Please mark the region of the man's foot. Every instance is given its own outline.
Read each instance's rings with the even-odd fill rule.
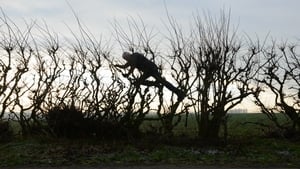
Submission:
[[[158,87],[162,86],[159,82],[155,81],[146,80],[140,84],[143,84],[141,85],[152,86]]]

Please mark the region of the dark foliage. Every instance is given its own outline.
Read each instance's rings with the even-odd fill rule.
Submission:
[[[125,139],[138,137],[140,133],[138,129],[134,127],[127,126],[120,121],[110,120],[106,120],[100,121],[99,119],[95,119],[87,118],[85,120],[86,127],[85,125],[84,129],[89,137],[94,137],[104,139]]]
[[[228,134],[227,125],[228,112],[249,96],[254,95],[255,102],[270,119],[275,123],[279,130],[269,135],[283,135],[287,138],[299,136],[300,124],[300,68],[298,49],[296,45],[289,46],[285,44],[277,50],[275,42],[269,49],[257,42],[241,38],[235,28],[231,27],[229,15],[222,13],[219,19],[208,16],[203,20],[200,16],[196,17],[190,32],[184,32],[175,19],[168,16],[167,32],[166,39],[161,40],[152,29],[148,29],[141,19],[141,25],[134,20],[128,22],[129,31],[117,23],[114,25],[116,42],[120,45],[123,50],[141,53],[159,67],[159,73],[177,89],[183,92],[186,97],[182,99],[172,92],[168,93],[162,86],[152,85],[154,81],[150,79],[146,85],[136,85],[136,81],[142,77],[142,72],[134,71],[128,76],[128,71],[112,66],[119,61],[112,56],[115,52],[109,44],[101,44],[102,40],[96,39],[77,19],[80,35],[71,30],[74,40],[62,41],[56,33],[49,31],[47,26],[28,24],[24,28],[20,28],[4,14],[0,15],[0,54],[0,139],[10,138],[11,134],[8,123],[1,120],[8,118],[19,123],[21,136],[45,134],[50,133],[57,137],[77,138],[82,137],[94,137],[104,139],[111,139],[136,138],[141,135],[140,127],[151,112],[157,115],[149,120],[159,121],[158,129],[153,130],[154,138],[161,134],[166,137],[174,136],[173,130],[181,121],[191,113],[195,113],[198,132],[198,136],[202,139],[219,141],[223,130],[225,141]],[[274,97],[274,107],[269,107],[261,98],[262,94],[271,92]],[[289,120],[287,124],[282,124],[277,121],[277,111],[285,114]],[[170,48],[161,52],[156,44],[165,44]]]
[[[12,139],[13,133],[9,125],[9,122],[5,121],[0,121],[0,142],[10,141],[8,140]]]
[[[46,114],[47,123],[50,129],[51,134],[57,137],[75,138],[86,137],[93,137],[105,139],[111,139],[130,138],[137,137],[140,133],[138,127],[131,125],[127,124],[127,122],[124,118],[116,119],[112,118],[108,119],[108,118],[104,119],[98,118],[94,116],[89,117],[85,117],[83,112],[77,108],[73,106],[57,106],[48,111]]]
[[[75,107],[73,106],[68,107],[66,106],[58,106],[53,108],[46,113],[46,117],[48,125],[50,129],[53,133],[55,135],[58,137],[70,137],[68,138],[79,137],[85,135],[84,130],[85,122],[83,113]]]

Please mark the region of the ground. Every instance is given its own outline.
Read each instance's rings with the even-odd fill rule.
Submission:
[[[201,166],[181,165],[167,165],[161,164],[159,165],[141,165],[133,166],[135,165],[121,166],[116,165],[108,166],[110,165],[102,166],[95,166],[91,167],[81,166],[70,166],[52,167],[12,167],[15,169],[256,169],[257,167],[236,167],[230,166],[232,167],[224,166]],[[264,168],[259,167],[261,169],[292,169],[294,168],[275,167],[262,167]],[[1,169],[13,169],[11,168],[0,168]]]
[[[229,128],[230,134],[226,144],[214,145],[210,145],[202,144],[200,140],[189,137],[182,137],[182,133],[194,134],[192,124],[187,128],[180,126],[176,129],[177,136],[171,138],[159,137],[147,137],[129,141],[116,140],[84,139],[70,139],[46,137],[37,137],[19,138],[6,142],[0,144],[0,169],[10,169],[14,168],[21,169],[69,169],[73,168],[78,169],[82,168],[93,169],[99,168],[108,169],[166,169],[215,169],[219,168],[223,169],[236,168],[257,168],[274,168],[278,169],[289,168],[299,168],[300,164],[300,139],[272,138],[262,132],[261,128],[254,125],[245,125],[245,121],[261,121],[262,115],[248,115],[236,115],[231,117]]]

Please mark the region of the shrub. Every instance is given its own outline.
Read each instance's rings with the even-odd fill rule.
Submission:
[[[7,141],[11,139],[13,135],[13,133],[9,125],[9,122],[7,121],[0,121],[0,142]]]
[[[128,135],[127,134],[125,130],[123,125],[118,121],[110,120],[104,120],[88,118],[86,121],[87,124],[85,128],[86,133],[90,135],[91,136],[104,139],[116,139],[123,138]]]
[[[55,136],[60,137],[66,137],[71,138],[83,136],[85,134],[84,131],[85,122],[83,113],[75,107],[73,106],[69,106],[71,107],[65,106],[61,107],[60,105],[49,110],[46,115],[47,122],[50,129]]]

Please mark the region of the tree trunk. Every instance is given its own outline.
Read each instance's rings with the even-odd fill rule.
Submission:
[[[208,136],[207,132],[209,129],[209,113],[207,112],[202,112],[201,115],[200,122],[198,122],[198,127],[199,131],[198,136],[202,139],[208,138],[206,137]]]
[[[219,135],[222,122],[223,116],[223,114],[222,113],[218,113],[214,114],[213,118],[211,119],[209,119],[209,114],[207,113],[202,113],[201,115],[201,119],[199,127],[199,137],[204,140],[208,141],[212,141],[214,142],[219,140]]]
[[[295,127],[296,125],[299,129],[300,127],[300,118],[294,107],[290,106],[283,101],[285,100],[282,100],[282,104],[279,105],[282,107],[283,107],[284,111],[293,122]]]
[[[208,137],[210,140],[219,140],[219,134],[222,120],[221,122],[221,120],[222,118],[220,114],[217,114],[217,115],[213,117],[213,118],[210,122],[210,126],[209,131],[210,129]]]

